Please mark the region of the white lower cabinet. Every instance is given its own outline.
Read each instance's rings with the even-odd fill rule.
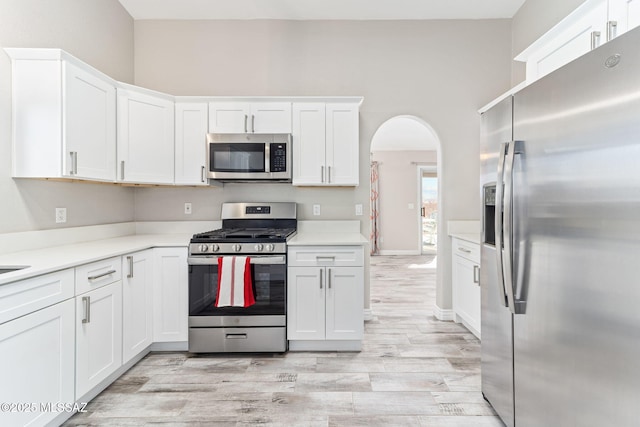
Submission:
[[[42,426],[53,420],[60,414],[53,410],[46,410],[48,404],[54,405],[58,402],[74,403],[74,313],[75,309],[73,299],[67,300],[0,325],[0,376],[2,383],[0,390],[0,402],[16,405],[9,411],[0,411],[0,426]],[[21,410],[17,405],[38,405]]]
[[[149,249],[127,255],[122,257],[122,269],[123,273],[122,286],[122,318],[123,330],[122,334],[123,342],[123,364],[127,362],[150,346],[153,340],[153,287],[154,283],[153,266],[153,250]]]
[[[76,398],[79,399],[115,371],[122,365],[122,282],[118,281],[75,297],[76,307]]]
[[[359,349],[364,327],[364,299],[363,256],[361,247],[300,247],[289,248],[287,309],[287,336],[292,350],[336,350]]]
[[[179,247],[175,248],[154,248],[154,291],[153,298],[154,304],[153,341],[158,343],[177,342],[187,343],[188,339],[188,281],[187,248]]]
[[[471,332],[479,338],[481,333],[480,326],[481,315],[480,276],[480,264],[479,245],[455,238],[452,241],[453,247],[452,251],[453,259],[452,279],[453,287],[453,309],[456,322],[464,324]]]

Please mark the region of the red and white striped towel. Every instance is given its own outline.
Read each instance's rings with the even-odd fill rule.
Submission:
[[[241,257],[232,256],[228,257],[218,257],[218,287],[215,307],[249,307],[255,303],[255,298],[253,293],[251,276],[250,257]]]

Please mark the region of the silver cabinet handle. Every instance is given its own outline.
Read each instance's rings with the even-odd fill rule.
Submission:
[[[201,169],[201,180],[203,183],[206,182],[206,170],[205,166],[202,166]]]
[[[320,269],[320,289],[323,289],[323,269]]]
[[[607,24],[607,41],[611,40],[617,36],[617,21],[608,21]]]
[[[82,301],[84,308],[84,316],[82,320],[82,324],[89,323],[90,323],[90,297],[88,296],[84,296],[86,297],[82,297]]]
[[[124,181],[125,179],[125,162],[123,159],[121,162],[121,180]]]
[[[70,175],[76,175],[77,173],[77,162],[78,154],[76,151],[72,151],[71,153],[70,151],[71,162],[71,166]]]
[[[328,174],[327,182],[330,183],[331,183],[331,166],[328,166],[328,171],[327,176]]]
[[[592,32],[591,33],[591,50],[593,50],[599,46],[600,42],[600,35],[601,35],[600,31],[594,31]]]
[[[321,182],[323,183],[325,182],[324,173],[324,166],[321,166]]]
[[[247,133],[248,131],[247,125],[248,117],[245,113],[244,118],[244,132]]]
[[[326,262],[335,261],[336,256],[323,256],[317,255],[315,260],[319,262],[324,260]]]
[[[473,272],[473,282],[479,285],[480,275],[479,276],[480,268],[478,265],[474,265]]]
[[[254,133],[255,133],[255,115],[252,114],[251,127],[251,132]]]
[[[328,288],[331,289],[331,269],[329,269],[331,268],[327,269],[327,276],[328,284]]]
[[[240,333],[238,334],[226,334],[225,337],[227,339],[247,339],[247,334],[245,333]]]
[[[127,256],[126,258],[128,263],[129,269],[129,273],[127,274],[127,278],[133,278],[134,276],[134,270],[133,257],[131,256]]]
[[[471,253],[471,250],[461,247],[458,247],[458,250],[463,252],[466,253]]]
[[[87,277],[88,280],[91,281],[99,279],[113,274],[117,272],[115,271],[117,270],[113,269],[106,272],[96,275]]]

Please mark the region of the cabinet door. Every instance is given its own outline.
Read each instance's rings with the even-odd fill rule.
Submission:
[[[596,47],[606,41],[606,30],[607,0],[596,1],[588,9],[584,9],[580,17],[556,37],[532,55],[527,61],[526,71],[528,84],[532,82],[588,52],[591,48],[592,35],[599,35],[596,39]]]
[[[153,325],[153,250],[147,250],[122,257],[124,276],[122,282],[123,294],[122,298],[123,332],[123,363],[127,362],[144,350],[152,343]]]
[[[362,267],[327,267],[326,312],[326,340],[337,339],[359,340],[363,338],[364,322],[364,284]]]
[[[173,184],[174,178],[174,103],[166,99],[132,91],[118,89],[118,180],[122,182],[137,183]]]
[[[326,181],[325,152],[325,136],[326,128],[325,103],[293,103],[293,127],[292,131],[293,145],[293,168],[292,185],[321,185]]]
[[[612,29],[614,37],[622,34],[640,25],[640,0],[609,0],[609,22],[615,22],[615,29]]]
[[[90,390],[118,369],[122,364],[122,282],[119,281],[76,297],[76,399],[80,399]]]
[[[453,307],[456,317],[460,317],[472,330],[474,334],[480,334],[481,307],[479,277],[479,266],[477,263],[458,255],[453,255],[453,262],[452,278],[453,286]]]
[[[292,133],[292,108],[291,103],[285,102],[265,102],[263,103],[254,103],[251,107],[251,114],[249,132],[256,133]]]
[[[154,327],[153,342],[181,342],[188,341],[188,275],[187,248],[155,248],[154,253]]]
[[[326,165],[327,171],[326,182],[330,185],[340,185],[357,186],[359,182],[359,109],[357,105],[345,104],[326,104]]]
[[[203,102],[201,103],[176,103],[175,108],[175,184],[188,185],[207,185],[206,170],[206,137],[208,122],[208,104]]]
[[[250,131],[250,126],[251,104],[240,102],[213,102],[209,104],[209,132],[216,133],[246,133]]]
[[[63,60],[63,129],[64,153],[62,153],[63,163],[63,172],[64,176],[109,181],[115,181],[116,177],[116,89],[112,84]]]
[[[14,320],[0,325],[0,375],[3,385],[0,389],[0,401],[9,403],[40,404],[63,402],[70,403],[75,402],[74,389],[74,300],[70,299]],[[53,411],[40,412],[40,405],[35,412],[24,411],[20,412],[0,412],[0,424],[6,426],[45,425],[53,420],[60,413]]]
[[[288,281],[287,302],[287,339],[292,340],[325,340],[325,267],[289,267],[287,277]]]

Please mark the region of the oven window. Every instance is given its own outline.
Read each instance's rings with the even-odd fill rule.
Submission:
[[[261,143],[210,143],[210,172],[265,172],[265,144]]]
[[[189,265],[189,316],[249,315],[282,315],[286,313],[285,307],[286,281],[286,265],[282,264],[266,265],[251,265],[253,290],[256,302],[252,307],[215,307],[215,302],[217,291],[218,272],[217,265]]]

